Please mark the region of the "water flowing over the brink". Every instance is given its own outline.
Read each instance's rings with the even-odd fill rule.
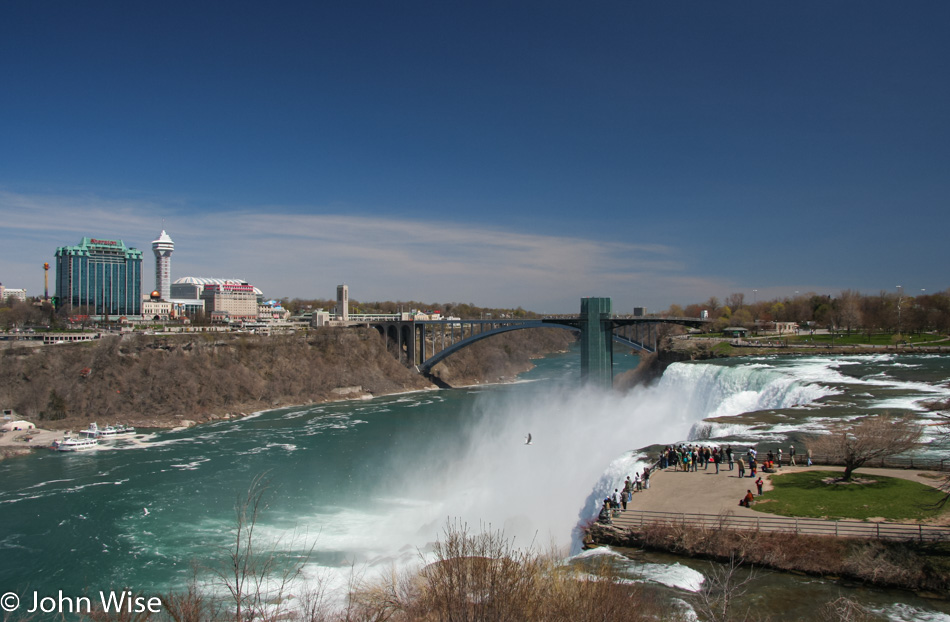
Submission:
[[[618,408],[630,414],[626,427],[633,448],[657,444],[666,445],[693,439],[697,424],[707,418],[735,415],[751,411],[808,406],[823,397],[840,393],[836,389],[813,382],[805,382],[786,370],[760,363],[738,366],[730,366],[707,363],[674,363],[668,367],[656,386],[637,389],[621,399]],[[628,451],[615,456],[598,479],[581,510],[580,523],[596,515],[603,499],[621,485],[625,478],[643,470],[655,457]],[[579,531],[575,529],[572,550],[579,548]]]
[[[684,406],[695,420],[739,414],[754,411],[807,405],[825,396],[835,394],[839,391],[817,383],[803,381],[800,375],[762,363],[734,366],[677,363],[670,366],[659,381],[659,389],[668,395],[687,394]]]

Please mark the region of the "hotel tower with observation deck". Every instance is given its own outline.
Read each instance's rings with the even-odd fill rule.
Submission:
[[[159,292],[162,300],[168,301],[171,297],[171,280],[170,259],[174,249],[174,243],[164,229],[158,238],[152,242],[152,249],[155,256],[155,290]]]

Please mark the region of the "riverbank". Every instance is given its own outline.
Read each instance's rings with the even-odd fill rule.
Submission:
[[[881,587],[894,587],[937,594],[950,590],[950,546],[947,542],[931,543],[886,541],[874,539],[808,535],[758,528],[742,530],[723,528],[724,521],[733,518],[769,518],[773,516],[757,512],[754,503],[748,508],[737,503],[749,491],[756,493],[755,478],[738,478],[738,471],[711,466],[696,472],[657,470],[651,477],[651,489],[634,494],[626,512],[616,515],[609,525],[595,523],[587,529],[587,544],[662,551],[692,558],[702,558],[728,563],[733,560],[748,565],[834,578],[846,578]],[[908,469],[869,469],[861,469],[861,474],[903,478],[935,487],[942,474]],[[719,517],[708,525],[686,518],[675,521],[660,520],[643,522],[639,511]],[[949,509],[929,525],[950,525]],[[772,489],[771,474],[761,473],[764,492]],[[780,473],[790,473],[810,468],[800,466],[780,468]]]
[[[836,345],[820,343],[811,343],[807,344],[783,341],[779,338],[770,339],[766,337],[751,339],[688,337],[684,336],[668,340],[664,348],[677,360],[697,360],[749,356],[778,355],[861,355],[884,354],[950,354],[950,342],[938,342],[934,345],[901,344],[883,345]]]
[[[75,436],[78,431],[87,429],[89,424],[79,420],[75,425],[68,425],[72,421],[57,421],[60,425],[51,429],[39,428],[6,432],[0,432],[0,461],[8,458],[25,455],[37,450],[49,450],[54,441],[62,440],[66,436]],[[153,419],[132,417],[121,424],[151,431],[160,430],[182,430],[206,423],[239,419],[262,412],[262,410],[246,412],[225,413],[221,415],[213,414],[202,420],[198,421],[182,418],[176,418],[171,426],[167,420],[157,421]],[[375,398],[440,390],[436,387],[432,386],[427,388],[411,391],[398,391],[377,396],[363,392],[361,387],[348,387],[337,393],[338,398],[322,400],[320,404],[328,404],[358,400],[367,400]],[[317,404],[312,401],[305,404],[274,405],[270,410],[285,407],[307,406]]]
[[[0,432],[0,460],[28,454],[35,450],[49,448],[54,440],[62,439],[63,433],[59,431],[35,429],[28,431],[20,431]]]

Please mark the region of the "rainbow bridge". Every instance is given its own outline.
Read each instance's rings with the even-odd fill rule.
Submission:
[[[580,314],[549,316],[538,319],[492,319],[466,320],[456,319],[366,322],[385,338],[390,349],[406,364],[427,373],[438,363],[452,354],[480,340],[505,332],[532,328],[555,327],[580,332],[581,346],[581,375],[585,382],[608,388],[613,385],[613,346],[615,342],[646,352],[655,352],[657,347],[657,326],[661,324],[674,324],[692,327],[707,325],[708,320],[699,318],[620,316],[611,313],[611,298],[582,298]]]

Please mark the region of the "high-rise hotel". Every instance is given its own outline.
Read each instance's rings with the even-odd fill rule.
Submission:
[[[81,307],[89,315],[113,315],[136,316],[141,314],[141,283],[142,251],[128,247],[120,240],[109,240],[84,237],[78,245],[56,248],[56,295],[59,307],[79,311]]]

